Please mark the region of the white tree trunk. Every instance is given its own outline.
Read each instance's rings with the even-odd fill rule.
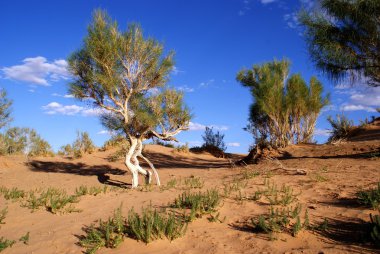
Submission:
[[[129,149],[126,154],[125,159],[125,164],[132,174],[132,188],[136,188],[138,185],[138,170],[137,168],[131,161],[136,149],[137,144],[137,140],[135,137],[129,136],[130,142],[131,143]]]
[[[160,181],[158,173],[154,166],[147,158],[142,155],[142,150],[143,146],[142,144],[142,140],[131,136],[129,136],[129,137],[131,144],[129,149],[125,157],[125,164],[132,174],[132,188],[134,188],[138,187],[138,173],[144,174],[146,181],[147,184],[150,184],[152,179],[152,172],[148,170],[143,169],[139,164],[139,162],[138,157],[139,157],[145,160],[153,171],[156,181],[157,185],[160,186]]]

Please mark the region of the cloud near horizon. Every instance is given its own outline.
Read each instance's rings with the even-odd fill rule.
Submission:
[[[62,59],[54,60],[53,62],[49,62],[46,58],[41,56],[36,56],[38,57],[26,58],[23,60],[21,65],[16,65],[8,67],[4,67],[0,69],[3,74],[5,79],[11,79],[9,80],[19,81],[36,85],[46,86],[50,86],[50,82],[55,82],[61,80],[66,80],[70,78],[70,74],[67,68],[68,64],[66,60]]]
[[[44,106],[42,106],[42,110],[43,109],[45,114],[52,115],[63,115],[72,116],[76,115],[85,116],[98,116],[103,112],[101,109],[97,109],[87,108],[73,104],[74,105],[63,105],[57,102],[52,102]]]
[[[213,128],[214,130],[221,131],[225,131],[229,129],[229,127],[227,126],[209,125],[205,125],[198,123],[190,122],[189,125],[189,130],[192,131],[204,131],[206,128],[207,127]]]

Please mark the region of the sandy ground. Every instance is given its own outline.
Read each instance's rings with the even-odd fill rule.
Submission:
[[[234,183],[246,172],[259,172],[259,175],[247,180],[247,184],[239,192],[233,192],[225,198],[219,210],[221,218],[226,217],[224,223],[212,223],[207,220],[207,216],[190,223],[185,236],[170,242],[166,240],[157,240],[147,245],[128,238],[116,249],[101,249],[97,253],[271,253],[379,253],[379,249],[363,241],[363,225],[369,221],[369,213],[377,213],[356,203],[355,192],[375,186],[380,180],[380,160],[378,156],[370,158],[369,154],[380,150],[379,140],[346,143],[335,145],[310,145],[292,146],[283,151],[277,160],[247,167],[232,167],[228,159],[218,159],[206,154],[189,154],[175,153],[169,148],[152,145],[146,147],[146,154],[158,168],[163,186],[172,178],[183,179],[191,176],[200,177],[205,183],[202,191],[215,187],[223,194],[223,184]],[[85,235],[83,229],[99,219],[107,219],[115,209],[122,206],[125,216],[131,207],[138,209],[151,203],[155,207],[164,207],[183,191],[183,186],[161,191],[156,185],[151,191],[130,189],[131,175],[125,171],[122,161],[110,162],[106,159],[113,151],[93,153],[77,161],[58,157],[50,158],[0,157],[0,185],[8,188],[15,187],[25,190],[53,187],[65,189],[69,193],[74,193],[75,189],[81,185],[92,186],[114,185],[116,190],[94,196],[83,196],[75,206],[83,211],[78,213],[54,214],[42,209],[32,212],[27,208],[20,206],[20,202],[7,200],[0,196],[0,209],[8,206],[8,213],[0,230],[0,237],[17,240],[27,232],[31,232],[28,246],[19,241],[11,248],[6,249],[3,253],[81,253],[85,250],[78,245],[79,236]],[[277,235],[278,240],[269,241],[267,235],[255,232],[248,226],[250,219],[268,212],[269,206],[264,200],[252,201],[245,199],[264,186],[264,180],[268,179],[280,186],[284,184],[292,187],[297,195],[297,203],[308,209],[311,224],[317,224],[328,218],[328,230],[324,232],[303,231],[296,237],[283,233]],[[308,170],[308,175],[297,175],[281,168],[299,168]]]

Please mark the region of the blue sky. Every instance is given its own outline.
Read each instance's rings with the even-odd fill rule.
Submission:
[[[124,30],[129,22],[139,22],[143,28],[145,36],[153,37],[164,43],[166,49],[175,51],[176,67],[168,84],[184,91],[186,100],[194,114],[189,131],[179,134],[178,139],[183,143],[188,142],[192,146],[201,144],[204,127],[211,126],[225,134],[225,141],[228,145],[228,151],[245,153],[253,140],[249,133],[241,130],[247,124],[248,109],[252,99],[248,90],[235,81],[236,74],[241,68],[268,61],[285,57],[292,61],[291,73],[301,73],[306,80],[315,75],[324,83],[326,92],[331,92],[332,104],[324,109],[318,121],[315,139],[320,142],[326,141],[327,116],[343,112],[357,123],[361,119],[377,114],[374,109],[380,106],[380,89],[361,86],[347,87],[348,83],[343,82],[335,86],[315,69],[310,61],[300,28],[297,23],[295,14],[302,5],[306,8],[312,8],[315,1],[307,0],[201,0],[183,1],[177,0],[103,1],[97,0],[79,1],[75,0],[55,1],[0,0],[0,88],[5,88],[13,102],[13,119],[12,126],[29,127],[36,129],[56,150],[62,145],[73,142],[77,130],[89,132],[92,138],[99,147],[109,137],[100,124],[95,110],[85,103],[81,103],[71,97],[66,90],[71,77],[66,68],[68,56],[81,45],[94,9],[99,8],[105,9],[113,19],[118,20],[120,30]]]

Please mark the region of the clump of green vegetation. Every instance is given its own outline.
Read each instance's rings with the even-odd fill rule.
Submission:
[[[341,140],[345,140],[350,137],[350,136],[352,132],[355,128],[353,121],[348,119],[346,116],[342,115],[337,115],[335,120],[330,115],[327,119],[330,124],[332,128],[331,135],[328,140],[328,142],[333,142]]]
[[[380,208],[380,182],[378,182],[377,187],[377,188],[370,189],[365,191],[359,191],[357,194],[357,195],[359,202],[367,206],[370,206],[375,210],[379,208]]]
[[[71,156],[74,158],[80,158],[85,154],[90,154],[94,152],[96,148],[88,133],[86,132],[77,132],[77,137],[76,139],[71,145],[69,144],[62,146],[59,151],[58,154],[65,156]]]
[[[9,189],[7,188],[2,186],[1,188],[0,186],[0,194],[7,200],[17,200],[25,197],[25,191],[21,190],[16,187],[11,188],[13,189]]]
[[[307,229],[309,227],[309,223],[308,212],[305,212],[304,221],[302,224],[301,221],[300,215],[302,208],[300,203],[293,208],[275,208],[271,206],[269,214],[265,215],[261,215],[256,219],[251,219],[251,223],[255,230],[266,233],[270,235],[270,239],[275,239],[274,233],[288,232],[295,236],[303,229]]]
[[[5,224],[5,223],[4,221],[8,212],[8,208],[7,207],[3,208],[0,212],[0,224]]]
[[[171,241],[184,235],[187,228],[187,224],[183,218],[179,216],[174,213],[160,213],[155,209],[153,210],[150,206],[147,208],[143,208],[141,216],[132,209],[128,215],[128,221],[127,232],[128,236],[136,239],[143,242],[148,243],[156,239],[160,239],[164,236]]]
[[[20,237],[19,241],[22,242],[27,245],[29,244],[30,236],[30,232],[27,232],[24,236]]]
[[[13,127],[9,129],[3,134],[0,134],[0,155],[19,154],[25,154],[29,156],[54,156],[54,153],[49,143],[42,138],[34,129],[26,128]]]
[[[240,191],[247,186],[248,182],[243,180],[241,180],[237,178],[236,178],[230,183],[223,183],[223,189],[224,197],[229,197],[233,191],[234,192]]]
[[[209,214],[215,212],[216,212],[216,207],[220,205],[221,201],[221,197],[218,191],[214,189],[208,190],[204,193],[200,192],[196,193],[185,192],[180,195],[176,198],[172,207],[186,209],[190,209],[190,215],[187,217],[188,221],[192,221],[196,218],[200,217],[205,214]]]
[[[79,244],[83,247],[87,249],[85,253],[94,253],[102,247],[112,248],[116,248],[124,239],[126,230],[125,219],[122,215],[122,211],[121,206],[114,212],[114,216],[107,219],[109,220],[105,221],[100,220],[98,227],[91,225],[86,231],[87,235],[80,240]]]
[[[88,187],[84,185],[82,185],[75,189],[75,195],[79,197],[82,196],[87,195],[91,195],[96,196],[101,193],[106,193],[108,189],[108,186],[106,185],[103,186],[105,187],[95,186]]]
[[[260,175],[260,173],[256,171],[252,171],[248,169],[247,169],[243,171],[242,175],[243,179],[248,180],[256,177]]]
[[[94,253],[99,249],[103,247],[112,248],[116,248],[127,236],[147,243],[165,237],[171,241],[184,235],[187,228],[187,224],[183,218],[173,213],[167,213],[159,212],[150,206],[146,208],[142,208],[142,214],[140,215],[135,212],[133,208],[128,212],[127,219],[122,214],[121,205],[107,221],[100,220],[98,226],[92,225],[86,230],[86,235],[80,240],[79,244],[86,249],[86,253]]]
[[[4,237],[0,237],[0,252],[4,250],[9,247],[12,247],[16,242],[17,241],[5,239]]]
[[[280,205],[285,206],[295,201],[297,195],[295,195],[293,189],[289,186],[284,185],[279,189],[277,185],[274,183],[270,183],[269,181],[265,181],[265,185],[266,189],[256,191],[253,197],[252,198],[253,200],[257,200],[261,198],[262,195],[266,198],[270,205]]]
[[[175,152],[182,153],[189,153],[190,151],[188,143],[184,144],[186,145],[180,145],[175,147],[174,150]]]
[[[193,175],[189,177],[184,179],[184,183],[185,187],[190,189],[197,188],[202,189],[204,185],[204,181],[202,181],[200,177],[194,177]]]

